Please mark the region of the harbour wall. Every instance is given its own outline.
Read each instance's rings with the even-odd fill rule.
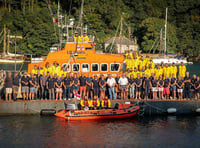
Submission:
[[[127,102],[134,103],[140,106],[140,111],[139,115],[165,115],[172,114],[176,115],[187,114],[193,114],[200,115],[200,101],[138,101],[122,100],[124,101],[118,100],[113,100],[115,101],[111,101],[111,107],[114,107],[116,103],[123,103]],[[1,102],[0,103],[0,115],[8,115],[19,114],[26,115],[35,114],[48,113],[52,114],[57,111],[65,108],[64,102],[68,104],[76,104],[77,108],[81,104],[77,101],[13,101],[7,102],[3,101]]]

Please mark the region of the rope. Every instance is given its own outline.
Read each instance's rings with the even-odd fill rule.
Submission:
[[[157,110],[163,112],[167,112],[161,108],[154,106],[146,102],[144,102],[144,103],[153,108]]]
[[[19,68],[18,75],[21,71],[23,67],[24,63],[24,62],[21,64],[20,70]]]

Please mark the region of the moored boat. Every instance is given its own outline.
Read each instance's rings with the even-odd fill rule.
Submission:
[[[94,120],[111,119],[120,119],[129,118],[134,116],[140,111],[140,107],[133,104],[117,104],[114,109],[106,109],[88,110],[67,110],[65,109],[58,112],[54,114],[55,116],[63,118],[69,120]]]

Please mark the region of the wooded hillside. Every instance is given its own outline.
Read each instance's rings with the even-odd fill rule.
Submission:
[[[88,34],[95,35],[98,49],[103,48],[102,44],[105,40],[115,35],[117,29],[120,22],[121,17],[123,17],[123,35],[127,37],[129,36],[128,26],[131,28],[131,39],[137,38],[140,49],[144,52],[148,52],[151,48],[158,36],[160,36],[160,31],[162,27],[163,39],[164,37],[165,9],[168,6],[167,45],[167,51],[173,53],[180,52],[186,55],[196,55],[200,53],[200,0],[84,0],[83,19],[83,24],[88,26]],[[58,43],[59,37],[59,30],[55,19],[57,19],[58,1],[56,0],[2,0],[0,3],[0,34],[5,23],[6,25],[12,35],[19,35],[23,36],[23,40],[17,40],[18,52],[25,53],[31,53],[35,56],[46,55],[49,49],[53,44]],[[60,0],[60,14],[64,16],[63,23],[70,18],[75,18],[75,25],[78,25],[82,0]],[[11,52],[15,49],[11,43]],[[2,42],[0,43],[0,49],[2,52]],[[161,46],[157,46],[158,51]],[[0,41],[2,40],[2,36],[0,36]]]

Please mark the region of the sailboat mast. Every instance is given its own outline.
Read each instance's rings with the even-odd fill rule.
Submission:
[[[161,51],[162,53],[162,29],[161,27],[160,34],[160,52],[162,55]]]
[[[168,8],[166,8],[166,12],[165,23],[165,56],[167,51],[166,45],[167,33],[167,16]]]
[[[121,16],[121,23],[120,36],[120,53],[121,55],[121,50],[122,44],[121,46],[122,39],[122,35],[123,23],[122,22],[123,18]]]
[[[6,25],[4,23],[4,38],[3,51],[3,55],[5,55],[6,47]]]
[[[82,18],[83,14],[83,10],[84,0],[82,0],[81,9],[80,20],[81,34],[82,37],[83,33],[83,28],[82,25],[83,27],[83,22]]]
[[[8,30],[7,40],[8,38],[7,43],[7,53],[8,53],[10,48],[9,44],[9,40],[10,36],[9,38],[10,32],[10,30]]]

